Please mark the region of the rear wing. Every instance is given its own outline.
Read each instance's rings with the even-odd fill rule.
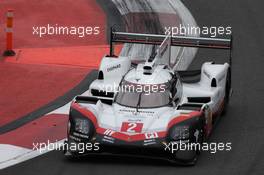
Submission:
[[[230,55],[229,60],[230,68],[232,64],[232,34],[230,39],[212,38],[201,37],[179,36],[172,36],[170,37],[171,41],[171,46],[190,47],[200,48],[219,49],[229,50]],[[114,30],[111,27],[110,42],[110,56],[114,56],[114,43],[127,43],[140,44],[161,45],[165,39],[166,39],[167,35],[145,34],[136,33],[118,32]]]

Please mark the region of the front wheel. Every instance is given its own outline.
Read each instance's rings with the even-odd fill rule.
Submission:
[[[188,152],[183,152],[179,153],[178,151],[177,158],[173,160],[170,160],[170,161],[173,165],[180,166],[178,165],[183,166],[192,166],[196,165],[198,159],[198,155],[197,152],[193,151],[191,154],[191,152],[187,153]],[[187,159],[185,158],[188,157]],[[191,159],[190,157],[191,155]]]

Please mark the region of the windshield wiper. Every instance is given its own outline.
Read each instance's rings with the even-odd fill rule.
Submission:
[[[140,92],[138,102],[136,108],[137,113],[138,111],[139,106],[140,108],[141,98],[143,92]]]

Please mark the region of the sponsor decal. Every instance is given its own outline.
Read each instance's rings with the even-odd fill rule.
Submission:
[[[128,122],[131,123],[141,123],[143,121],[140,119],[128,119]]]
[[[72,135],[69,135],[69,138],[75,141],[81,142],[80,141],[82,140]]]
[[[116,132],[110,129],[106,129],[108,130],[105,130],[104,135],[111,136]]]
[[[158,133],[157,132],[154,132],[150,133],[145,133],[145,138],[147,139],[151,139],[158,138]]]
[[[144,144],[142,145],[146,146],[156,144],[156,140],[154,139],[150,139],[148,140],[144,140]]]
[[[111,136],[116,132],[110,129],[106,129],[104,132],[104,138],[103,136],[102,141],[111,143],[115,143],[114,142],[115,139]]]
[[[117,64],[119,65],[110,66],[112,67],[107,68],[107,72],[113,71],[113,70],[121,68],[121,64]]]
[[[123,112],[127,112],[136,113],[134,112],[139,113],[143,113],[150,114],[154,114],[154,112],[152,111],[146,111],[138,110],[140,111],[126,109],[121,109],[118,111]]]
[[[79,137],[89,139],[89,136],[87,135],[82,134],[74,132],[73,131],[73,135]]]
[[[141,132],[143,127],[143,123],[129,122],[123,122],[121,128],[121,132],[126,132],[135,133],[139,133]]]
[[[102,141],[110,143],[114,143],[115,139],[111,137],[105,136],[104,136],[102,140]]]

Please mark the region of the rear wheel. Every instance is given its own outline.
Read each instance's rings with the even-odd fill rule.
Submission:
[[[201,146],[199,147],[194,147],[193,146],[192,151],[183,152],[179,154],[180,153],[177,153],[173,156],[180,158],[175,160],[177,161],[174,163],[187,166],[193,166],[197,164],[198,158],[201,153],[200,147],[201,148],[203,144],[206,139],[205,137],[205,133],[203,129],[201,129],[198,136],[199,136],[197,142],[193,142],[193,143],[197,143]]]

